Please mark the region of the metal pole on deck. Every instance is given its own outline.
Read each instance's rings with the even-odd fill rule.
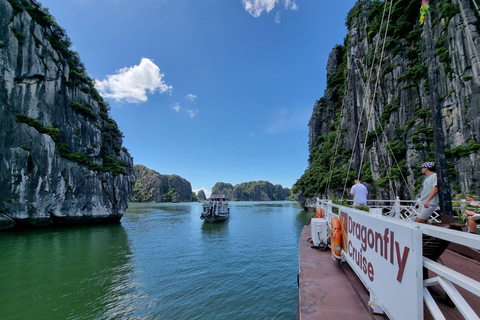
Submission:
[[[442,223],[454,223],[452,201],[450,187],[450,182],[448,172],[448,166],[445,154],[445,138],[444,138],[440,103],[437,85],[438,84],[436,72],[434,66],[435,60],[432,36],[431,23],[431,13],[428,13],[425,20],[424,29],[425,38],[430,92],[430,96],[432,108],[432,115],[434,134],[435,155],[436,159],[438,192],[441,212],[441,219]]]
[[[357,97],[356,90],[355,65],[355,61],[354,50],[352,46],[351,50],[352,62],[352,77],[353,99],[353,109],[354,119],[355,127],[354,125],[355,135],[355,157],[357,173],[357,179],[360,178],[361,172],[360,148],[359,137],[359,122],[357,109]]]

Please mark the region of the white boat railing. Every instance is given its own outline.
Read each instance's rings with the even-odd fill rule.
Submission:
[[[446,319],[435,302],[427,288],[427,287],[438,284],[442,286],[446,293],[452,300],[465,319],[480,319],[453,284],[469,291],[480,298],[480,282],[470,278],[439,263],[433,261],[423,256],[423,266],[428,269],[437,274],[437,276],[424,280],[423,283],[424,301],[435,319]],[[480,237],[466,232],[442,228],[430,225],[419,224],[419,228],[422,230],[423,234],[442,239],[479,250],[480,250]]]
[[[397,198],[396,200],[369,201],[370,213],[341,205],[333,204],[331,200],[325,200],[317,199],[318,206],[322,208],[324,218],[328,221],[334,215],[346,212],[350,219],[371,219],[379,220],[377,224],[388,224],[392,231],[396,224],[408,232],[412,232],[412,238],[416,239],[410,248],[419,248],[423,252],[422,236],[418,236],[418,230],[422,234],[480,250],[480,236],[460,231],[427,224],[414,223],[416,216],[415,201],[402,201]],[[415,282],[413,292],[419,293],[434,319],[446,319],[436,302],[429,292],[428,287],[438,284],[442,287],[465,319],[480,319],[456,287],[463,288],[480,298],[480,282],[473,279],[448,267],[424,257],[422,253],[419,259],[414,261],[417,272],[423,267],[434,272],[437,276],[423,280],[422,276],[418,276],[409,282]],[[378,292],[374,292],[375,288],[363,275],[360,267],[360,273],[355,263],[351,263],[351,258],[344,256],[353,254],[342,251],[342,261],[348,262],[370,292],[371,298],[370,304],[375,311],[385,312],[389,317],[394,318],[393,311],[389,312],[388,308],[390,297],[386,296],[379,296]],[[418,309],[414,318],[423,319],[423,303],[415,303]],[[351,230],[345,231],[341,232],[346,232],[350,239],[355,240],[353,234],[348,235]],[[327,221],[327,234],[330,234],[331,227]],[[434,221],[440,221],[437,216]],[[367,253],[364,248],[364,258]],[[355,244],[353,244],[353,252],[355,249]],[[351,250],[347,245],[347,251]],[[348,245],[352,245],[350,240]],[[390,285],[385,282],[385,286]],[[381,306],[379,310],[377,306]]]
[[[418,200],[400,200],[398,196],[395,200],[367,200],[367,206],[371,208],[381,208],[383,215],[401,219],[415,222],[418,214],[418,209],[417,204]],[[430,222],[435,223],[441,223],[441,218],[438,207],[437,210],[433,213],[429,219]],[[466,216],[464,212],[465,200],[462,200],[459,207],[453,207],[461,213],[455,217],[462,216],[462,220],[466,220]],[[348,203],[353,203],[353,200],[349,200]]]

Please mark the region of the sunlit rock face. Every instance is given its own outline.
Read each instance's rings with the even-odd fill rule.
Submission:
[[[69,49],[70,41],[63,30],[57,25],[49,14],[44,12],[35,2],[0,0],[0,120],[0,230],[21,226],[31,227],[70,224],[118,222],[124,213],[132,196],[134,180],[132,158],[122,144],[122,135],[114,121],[108,117],[108,106],[95,90],[93,81],[88,77],[77,53]]]
[[[289,188],[285,188],[278,184],[274,185],[267,181],[259,181],[244,182],[233,186],[231,183],[217,182],[212,189],[212,194],[219,194],[226,195],[227,198],[234,201],[284,201],[291,195],[291,191]]]
[[[472,2],[468,0],[432,2],[430,6],[431,22],[420,25],[418,21],[418,6],[413,6],[411,1],[393,3],[387,37],[380,26],[385,3],[389,13],[389,2],[359,1],[347,16],[348,31],[343,45],[338,45],[332,50],[327,63],[327,88],[321,98],[315,103],[309,125],[309,167],[293,188],[303,206],[313,196],[340,198],[347,196],[356,176],[357,161],[354,155],[357,118],[360,148],[361,175],[369,190],[370,199],[415,199],[421,186],[423,176],[418,167],[424,161],[435,161],[434,136],[434,127],[432,119],[432,91],[437,89],[443,125],[441,129],[445,137],[446,156],[449,165],[451,192],[454,197],[480,193],[480,23]],[[425,30],[431,30],[432,38],[433,56],[427,57]],[[436,73],[437,83],[430,83],[429,70]],[[354,105],[358,106],[355,118]]]
[[[197,194],[197,195],[199,199],[200,200],[202,201],[206,199],[206,196],[204,190],[202,189],[203,190],[199,190]]]
[[[134,165],[134,169],[136,180],[134,189],[133,202],[154,202],[158,203],[163,202],[192,202],[192,190],[191,183],[185,179],[177,175],[167,175],[161,174],[140,164]]]

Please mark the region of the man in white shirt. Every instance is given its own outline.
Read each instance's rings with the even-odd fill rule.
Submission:
[[[419,209],[417,218],[417,222],[422,223],[426,223],[430,216],[436,209],[439,203],[437,181],[437,176],[435,172],[435,163],[431,162],[426,162],[421,165],[422,173],[427,177],[425,178],[420,196],[419,203]]]
[[[361,179],[356,179],[355,181],[355,185],[351,188],[350,193],[350,195],[354,197],[354,201],[353,205],[356,206],[366,205],[367,199],[368,191],[365,185],[361,183]]]

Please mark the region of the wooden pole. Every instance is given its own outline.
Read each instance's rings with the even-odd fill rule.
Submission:
[[[431,13],[428,13],[425,20],[424,29],[425,38],[430,92],[430,97],[431,101],[435,151],[437,174],[437,184],[439,189],[438,193],[441,212],[441,219],[442,223],[454,223],[451,192],[450,189],[450,182],[448,172],[448,166],[445,154],[445,140],[443,132],[441,109],[437,85],[438,84],[435,66],[435,56],[433,44],[431,24]]]

